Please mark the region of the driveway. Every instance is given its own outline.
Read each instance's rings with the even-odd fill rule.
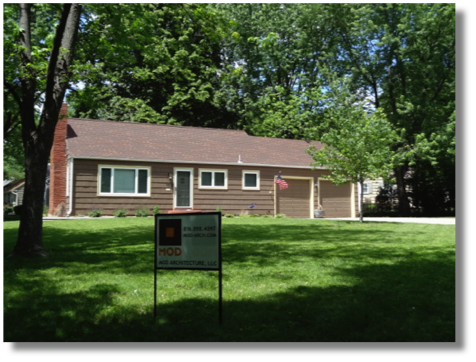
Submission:
[[[386,222],[409,223],[432,224],[455,225],[456,221],[456,218],[415,218],[407,217],[409,218],[401,217],[364,217],[364,222],[368,221],[377,222]],[[358,221],[360,218],[324,218],[324,220],[337,220]]]

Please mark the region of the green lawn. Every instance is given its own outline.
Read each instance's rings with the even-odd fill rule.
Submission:
[[[50,255],[45,259],[20,259],[9,257],[4,258],[4,341],[11,341],[322,341],[455,341],[455,226],[316,220],[239,218],[223,220],[222,252],[223,256],[223,324],[218,324],[218,272],[158,270],[158,319],[153,319],[154,282],[154,219],[142,218],[44,221],[44,244]],[[4,222],[4,255],[9,255],[14,246],[18,225],[17,221]]]

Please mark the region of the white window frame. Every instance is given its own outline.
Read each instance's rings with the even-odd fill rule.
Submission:
[[[151,167],[145,167],[114,165],[99,165],[98,168],[98,196],[119,197],[151,197]],[[135,189],[134,193],[113,193],[114,181],[114,169],[120,169],[135,170]],[[111,169],[111,192],[107,193],[101,191],[102,177],[102,169]],[[138,193],[138,178],[139,170],[147,170],[147,193]]]
[[[243,170],[242,173],[242,190],[260,190],[260,171],[258,170]],[[245,186],[245,175],[248,174],[254,174],[258,177],[256,177],[257,185],[254,187],[249,187]]]
[[[199,173],[198,178],[199,176],[198,184],[199,184],[198,188],[201,189],[208,189],[223,190],[227,190],[228,188],[228,170],[226,169],[199,169]],[[202,185],[202,178],[201,176],[203,172],[211,172],[212,174],[212,185],[210,186]],[[224,186],[215,186],[215,173],[224,173]]]
[[[362,192],[364,195],[368,195],[371,194],[371,183],[369,182],[364,182],[362,185]]]

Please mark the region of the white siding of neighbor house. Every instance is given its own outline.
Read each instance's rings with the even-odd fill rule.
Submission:
[[[380,187],[383,187],[384,183],[383,178],[378,178],[380,179],[371,180],[367,180],[363,183],[366,183],[370,189],[368,190],[369,192],[368,193],[364,193],[363,198],[363,202],[367,204],[374,204],[376,200],[376,197],[379,193]]]
[[[23,201],[24,188],[24,184],[22,184],[22,185],[16,188],[5,193],[4,191],[4,202],[6,202],[12,205],[13,206],[21,205]]]

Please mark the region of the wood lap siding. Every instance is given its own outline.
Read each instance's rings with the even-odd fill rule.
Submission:
[[[274,194],[269,192],[273,190],[273,184],[274,176],[273,169],[268,169],[245,166],[216,166],[217,169],[228,169],[228,190],[198,189],[198,171],[195,172],[194,208],[204,211],[215,211],[218,205],[224,214],[238,214],[247,210],[249,214],[263,214],[274,215]],[[260,190],[242,190],[242,170],[260,170]],[[257,205],[250,209],[249,206],[253,203]],[[209,165],[207,169],[214,169],[213,165]]]
[[[238,166],[219,166],[218,164],[217,169],[228,169],[228,190],[211,190],[197,189],[198,185],[198,170],[195,171],[194,192],[194,208],[204,211],[214,211],[218,205],[224,214],[239,214],[244,211],[248,211],[249,214],[274,215],[274,202],[275,198],[274,191],[274,180],[279,171],[284,175],[291,175],[302,177],[314,177],[317,181],[318,171],[299,169],[280,168],[272,167]],[[242,190],[242,170],[260,170],[260,190]],[[317,193],[314,194],[314,204],[317,205]],[[252,208],[248,208],[252,204],[257,204]],[[212,165],[206,168],[213,169]]]
[[[215,211],[218,205],[224,214],[238,214],[246,210],[251,214],[262,214],[274,215],[275,210],[274,205],[274,180],[279,171],[284,175],[292,175],[296,177],[313,177],[313,185],[318,177],[326,172],[321,170],[313,170],[271,167],[261,167],[241,165],[212,165],[173,163],[96,160],[78,159],[74,160],[74,176],[73,180],[74,194],[72,215],[86,215],[91,209],[101,209],[104,215],[112,215],[114,211],[123,208],[129,210],[129,215],[133,216],[138,208],[145,206],[152,212],[153,206],[158,205],[162,214],[173,208],[173,187],[172,182],[168,177],[169,173],[173,174],[174,167],[194,168],[193,190],[193,208],[202,211]],[[145,167],[151,167],[151,197],[98,196],[98,165]],[[228,185],[228,190],[199,189],[199,168],[214,169],[227,169]],[[260,171],[260,190],[242,190],[242,170]],[[318,203],[318,195],[317,188],[314,188],[314,208]],[[249,205],[256,204],[254,208],[250,209]]]
[[[173,166],[167,165],[158,167],[157,163],[137,162],[111,161],[107,160],[89,160],[75,159],[74,166],[74,178],[73,185],[74,189],[73,212],[74,215],[87,215],[88,211],[95,209],[101,209],[104,215],[112,215],[117,209],[124,208],[129,211],[128,215],[133,216],[136,210],[143,206],[148,207],[151,213],[155,205],[159,206],[161,212],[172,209],[173,197],[171,183],[168,177],[168,172],[173,172]],[[121,196],[98,196],[98,165],[146,167],[151,167],[151,197]],[[165,188],[170,188],[170,191],[166,191]]]

